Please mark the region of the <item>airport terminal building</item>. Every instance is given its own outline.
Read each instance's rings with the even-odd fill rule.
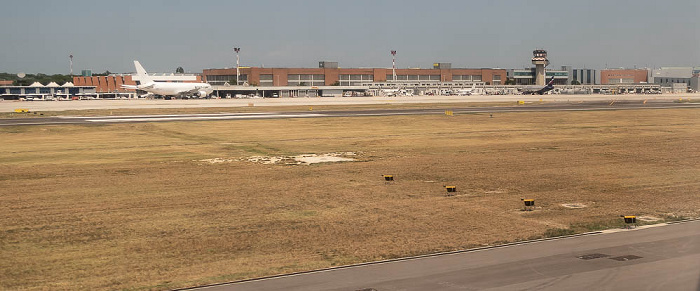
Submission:
[[[53,100],[56,98],[62,98],[67,99],[74,96],[91,96],[95,94],[95,87],[91,86],[87,86],[75,85],[70,82],[60,85],[53,82],[45,85],[36,82],[28,86],[0,86],[0,99],[9,100],[17,100],[21,99],[26,100]]]
[[[671,87],[675,84],[685,84],[690,87],[691,79],[692,77],[700,73],[700,67],[662,67],[651,70],[649,80],[650,84],[651,83],[659,84],[664,87]]]
[[[241,67],[238,85],[248,84],[254,86],[356,86],[367,83],[394,82],[393,72],[391,68],[339,68],[335,62],[320,62],[319,68],[275,68]],[[489,69],[451,68],[448,63],[435,64],[434,69],[396,69],[396,82],[451,82],[455,81],[464,82],[482,82],[488,85],[503,85],[506,79],[506,69]],[[237,68],[228,68],[224,69],[203,69],[203,80],[215,86],[236,85]]]
[[[601,84],[631,84],[648,83],[648,77],[649,71],[646,69],[608,69],[604,70],[601,70]]]

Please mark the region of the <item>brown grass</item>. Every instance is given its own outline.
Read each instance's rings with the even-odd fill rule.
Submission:
[[[700,110],[634,110],[599,112],[552,112],[485,115],[421,116],[154,123],[82,126],[2,127],[0,135],[0,284],[2,289],[165,289],[477,246],[617,226],[621,214],[651,215],[659,217],[697,216],[700,211]],[[240,161],[221,164],[198,163],[200,159],[338,152],[359,152],[360,162],[297,166],[263,165]],[[537,210],[523,212],[520,198],[536,198]],[[457,185],[456,196],[446,197],[443,185]],[[563,203],[586,203],[586,208],[570,209],[559,206]],[[396,182],[386,185],[381,174],[395,174]]]

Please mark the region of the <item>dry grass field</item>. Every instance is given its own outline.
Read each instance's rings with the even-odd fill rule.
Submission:
[[[0,289],[120,289],[135,290],[166,289],[449,250],[620,226],[619,214],[649,216],[667,220],[700,215],[700,109],[557,112],[489,114],[264,120],[18,127],[0,127]],[[357,152],[356,162],[303,165],[267,165],[244,160],[251,156],[275,156],[334,152]],[[521,197],[537,199],[535,211],[522,211]],[[443,185],[457,185],[455,196],[447,196]],[[395,174],[394,183],[383,182],[382,174]],[[222,157],[228,161],[214,164],[202,160]],[[563,207],[566,202],[587,206],[579,209]]]

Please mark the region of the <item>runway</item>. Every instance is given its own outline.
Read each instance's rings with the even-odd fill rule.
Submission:
[[[102,116],[80,117],[71,116],[0,119],[0,126],[83,124],[104,124],[150,122],[195,121],[238,120],[263,119],[306,118],[333,117],[358,117],[404,115],[421,115],[444,114],[446,109],[394,109],[390,110],[384,109],[367,109],[365,110],[331,111],[264,112],[256,113],[233,113],[199,114],[142,115],[126,116]],[[678,103],[670,101],[663,100],[650,102],[631,101],[607,102],[582,102],[578,103],[556,102],[515,106],[469,107],[453,108],[449,109],[455,114],[494,114],[510,112],[566,111],[626,110],[633,109],[657,109],[680,108],[700,108],[700,103]]]
[[[196,290],[217,291],[232,290],[241,291],[266,290],[491,290],[700,290],[700,220],[663,226],[540,241],[437,255],[342,267],[338,268],[192,289]]]
[[[503,102],[514,104],[518,101],[533,102],[586,102],[637,101],[641,102],[645,100],[654,101],[671,101],[681,99],[700,99],[700,94],[668,94],[648,95],[640,94],[618,95],[507,95],[441,96],[353,97],[269,98],[235,99],[206,99],[174,100],[152,99],[112,100],[105,99],[99,100],[55,101],[0,101],[0,112],[12,112],[16,109],[22,108],[38,112],[94,109],[99,110],[130,109],[185,108],[209,108],[248,107],[252,105],[256,107],[305,106],[333,106],[391,104],[468,103]]]

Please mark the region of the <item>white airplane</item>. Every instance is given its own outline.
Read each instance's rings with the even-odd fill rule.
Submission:
[[[413,90],[399,89],[383,89],[381,91],[383,95],[388,97],[405,96],[413,96]]]
[[[212,93],[213,89],[209,83],[188,83],[166,82],[155,82],[147,73],[138,61],[135,60],[134,63],[138,76],[142,84],[136,86],[132,85],[122,85],[122,88],[131,89],[135,89],[145,91],[151,94],[155,94],[165,96],[185,97],[196,96],[202,98],[206,97]]]
[[[401,89],[382,89],[381,92],[383,95],[388,97],[397,96],[400,90]]]
[[[458,89],[457,91],[457,95],[460,96],[479,95],[481,95],[479,91],[476,88],[476,84],[472,84],[474,85],[472,87],[467,89],[468,88]]]

